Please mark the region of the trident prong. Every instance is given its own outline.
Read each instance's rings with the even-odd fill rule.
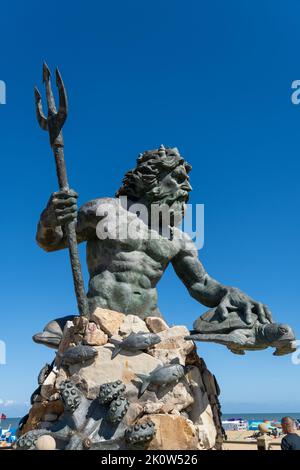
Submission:
[[[52,115],[56,114],[56,109],[54,97],[52,92],[51,83],[50,79],[51,75],[50,71],[46,63],[44,61],[43,66],[43,83],[45,83],[46,90],[46,94],[48,109],[48,118]]]
[[[59,109],[57,111],[50,81],[51,74],[49,68],[45,62],[43,64],[43,83],[45,84],[48,113],[47,118],[43,112],[41,95],[38,89],[36,87],[35,89],[36,115],[41,128],[49,132],[50,142],[52,148],[64,147],[62,131],[63,126],[67,117],[68,104],[66,91],[60,72],[56,68],[56,84],[58,89],[59,99]]]
[[[56,70],[56,84],[58,88],[59,96],[59,107],[58,111],[57,116],[61,123],[62,127],[66,119],[68,111],[68,103],[67,96],[64,84],[60,73],[57,67]]]
[[[39,124],[42,129],[47,131],[48,129],[48,123],[46,118],[43,112],[42,105],[41,95],[37,87],[36,86],[34,90],[35,96],[36,109],[36,113],[37,119]]]

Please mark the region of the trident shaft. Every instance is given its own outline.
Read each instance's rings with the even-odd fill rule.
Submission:
[[[43,65],[43,81],[45,85],[48,110],[47,118],[43,112],[41,94],[35,86],[35,93],[36,113],[39,124],[41,128],[49,133],[50,143],[55,157],[56,169],[60,191],[69,191],[69,186],[64,156],[64,141],[62,132],[62,128],[66,120],[68,109],[67,97],[65,87],[58,69],[56,69],[56,84],[58,89],[59,99],[59,109],[57,111],[50,81],[50,72],[48,67],[45,62]],[[87,298],[85,292],[81,266],[78,251],[76,232],[76,221],[72,221],[66,224],[65,228],[72,270],[74,284],[78,307],[80,315],[88,317],[89,313]]]

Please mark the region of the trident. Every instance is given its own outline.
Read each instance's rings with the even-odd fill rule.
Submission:
[[[58,69],[56,69],[56,84],[58,88],[59,100],[59,109],[57,111],[51,87],[50,76],[50,70],[45,62],[43,65],[43,82],[45,83],[48,113],[47,119],[43,112],[41,96],[39,90],[35,86],[35,93],[36,113],[39,124],[41,128],[49,133],[50,142],[55,158],[57,176],[60,190],[65,191],[70,190],[69,186],[64,156],[64,141],[62,132],[62,128],[66,120],[68,109],[67,97],[65,87]],[[75,292],[78,306],[78,310],[81,316],[88,317],[89,313],[87,298],[85,292],[81,266],[78,251],[76,232],[76,220],[66,223],[65,229],[71,263]]]

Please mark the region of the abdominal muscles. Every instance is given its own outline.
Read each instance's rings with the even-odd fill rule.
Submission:
[[[100,274],[95,275],[90,279],[88,296],[91,314],[95,308],[99,307],[106,308],[127,314],[132,314],[137,315],[141,318],[145,318],[155,311],[157,304],[157,293],[156,288],[151,287],[151,281],[143,274],[130,271],[126,273],[112,273],[106,270]]]

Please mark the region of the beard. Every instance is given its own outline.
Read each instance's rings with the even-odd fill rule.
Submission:
[[[160,205],[165,204],[171,207],[174,203],[179,202],[187,203],[189,199],[189,192],[181,189],[179,189],[176,191],[168,191],[164,188],[158,186],[147,192],[145,199],[150,204],[158,204]]]
[[[155,207],[155,212],[161,212],[163,215],[163,219],[157,226],[168,226],[175,227],[181,223],[183,219],[187,203],[189,199],[189,194],[187,191],[179,189],[174,192],[169,192],[160,190],[160,188],[154,188],[152,191],[148,192],[146,196],[147,202],[146,202],[149,212],[149,213],[153,213]]]

